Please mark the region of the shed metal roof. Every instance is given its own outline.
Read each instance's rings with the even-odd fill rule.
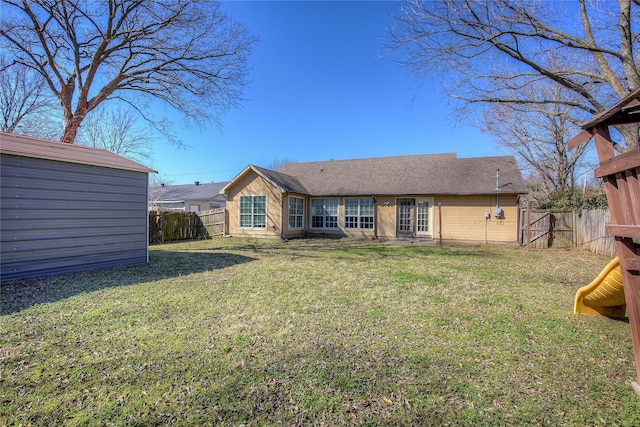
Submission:
[[[156,173],[157,171],[126,158],[103,149],[59,142],[10,133],[0,132],[0,153],[26,157],[52,160],[64,162],[143,172],[152,173]]]

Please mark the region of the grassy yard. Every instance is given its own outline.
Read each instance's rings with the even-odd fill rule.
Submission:
[[[635,374],[629,323],[598,316],[572,314],[574,291],[593,279],[609,260],[583,251],[534,251],[494,246],[394,247],[368,241],[342,240],[297,240],[286,242],[234,238],[152,246],[149,265],[56,277],[3,285],[0,343],[0,425],[174,425],[195,426],[218,425],[568,425],[640,426],[640,400],[629,385]]]

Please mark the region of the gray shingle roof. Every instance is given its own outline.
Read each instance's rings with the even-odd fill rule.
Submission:
[[[307,190],[297,178],[292,176],[275,171],[255,166],[252,166],[252,168],[269,180],[281,188],[285,192],[306,194]]]
[[[207,183],[180,185],[167,185],[163,187],[154,187],[150,191],[157,202],[168,201],[181,201],[212,200],[220,197],[219,191],[229,183],[225,182],[221,182],[219,183]]]
[[[500,170],[500,194],[522,194],[527,192],[520,170],[514,156],[503,156],[468,158],[457,158],[455,153],[441,154],[388,157],[285,164],[276,172],[285,191],[306,193],[312,196],[383,195],[406,194],[444,194],[457,195],[490,194],[496,193],[496,170]],[[271,171],[260,168],[262,172]],[[306,191],[300,191],[299,185]]]

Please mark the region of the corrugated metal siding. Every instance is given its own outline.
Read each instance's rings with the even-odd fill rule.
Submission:
[[[54,274],[147,263],[148,236],[147,213],[147,173],[2,154],[0,166],[0,248],[1,282]]]

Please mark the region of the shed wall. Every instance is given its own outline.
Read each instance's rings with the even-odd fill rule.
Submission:
[[[17,280],[46,275],[146,263],[148,259],[148,243],[147,207],[148,173],[2,154],[0,166],[0,249],[1,281]]]

